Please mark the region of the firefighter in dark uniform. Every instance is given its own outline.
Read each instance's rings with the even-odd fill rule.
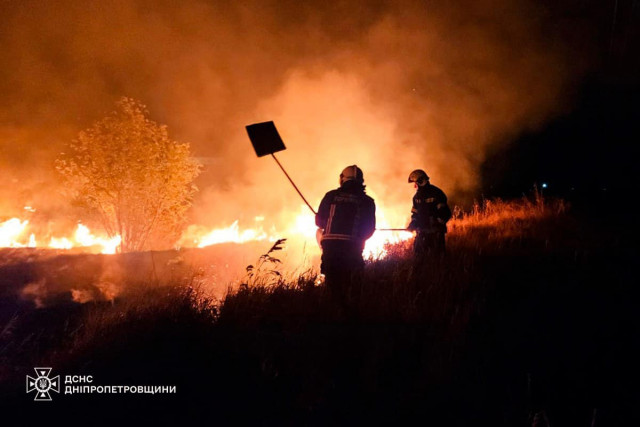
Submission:
[[[439,188],[430,184],[429,178],[425,171],[418,169],[409,174],[408,182],[413,183],[417,190],[413,198],[413,204],[410,224],[407,230],[416,232],[414,243],[414,252],[416,256],[444,254],[445,249],[445,234],[447,231],[446,223],[452,216],[451,211],[447,203],[447,198],[444,192]]]
[[[362,170],[355,165],[351,165],[344,169],[340,175],[340,188],[327,192],[321,202],[315,219],[318,229],[319,239],[322,250],[321,271],[325,276],[325,282],[333,296],[345,302],[352,283],[353,275],[361,272],[364,266],[364,262],[362,254],[365,242],[374,233],[376,224],[375,215],[375,204],[373,199],[366,195]]]

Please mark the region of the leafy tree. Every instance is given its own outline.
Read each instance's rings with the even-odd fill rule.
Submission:
[[[64,177],[77,202],[89,213],[95,216],[110,237],[121,236],[120,251],[129,252],[174,244],[185,224],[185,215],[192,202],[192,198],[197,189],[193,182],[202,167],[189,156],[190,146],[186,143],[179,143],[170,139],[165,125],[160,125],[148,119],[148,111],[141,102],[123,96],[116,104],[116,110],[83,131],[69,144],[67,152],[60,154],[55,166]]]

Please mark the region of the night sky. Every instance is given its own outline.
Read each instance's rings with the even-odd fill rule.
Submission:
[[[634,1],[614,2],[565,2],[564,12],[582,15],[595,35],[590,44],[595,60],[593,68],[582,78],[576,89],[571,107],[535,131],[522,132],[499,149],[491,152],[482,166],[482,187],[485,194],[513,197],[528,191],[535,185],[551,194],[582,201],[599,200],[607,193],[618,196],[629,196],[638,189],[636,158],[636,147],[640,139],[640,107],[638,103],[640,91],[640,2]]]

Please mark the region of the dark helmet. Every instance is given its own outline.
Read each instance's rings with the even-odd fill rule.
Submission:
[[[429,180],[429,176],[426,173],[426,172],[420,169],[418,169],[411,172],[408,178],[408,183],[416,182],[419,186],[425,185]]]
[[[350,180],[354,180],[361,184],[362,184],[364,180],[363,177],[363,173],[361,169],[355,165],[351,165],[346,167],[340,174],[340,186],[345,182]]]

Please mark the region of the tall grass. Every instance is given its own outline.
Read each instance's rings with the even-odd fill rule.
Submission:
[[[446,255],[427,259],[413,259],[410,241],[388,247],[385,259],[369,260],[346,312],[329,296],[314,270],[290,278],[281,275],[276,253],[284,242],[277,242],[250,266],[244,281],[220,302],[209,297],[198,288],[197,277],[162,287],[141,288],[121,294],[110,303],[92,303],[76,306],[76,316],[56,319],[57,329],[47,325],[57,338],[40,348],[32,345],[25,365],[52,361],[70,371],[99,372],[105,376],[137,375],[151,380],[169,378],[180,383],[184,401],[201,416],[213,404],[221,419],[302,424],[329,424],[367,420],[376,422],[399,414],[451,425],[522,425],[553,410],[553,403],[540,403],[548,390],[531,390],[531,377],[537,385],[540,372],[548,372],[547,351],[556,344],[555,338],[542,338],[549,318],[562,323],[565,315],[546,308],[553,299],[566,300],[565,293],[576,290],[565,278],[592,274],[579,272],[585,265],[599,273],[595,255],[575,255],[583,246],[567,205],[562,200],[546,200],[539,195],[514,201],[484,200],[467,213],[457,210],[448,230]],[[34,330],[24,318],[0,328],[0,354],[7,363],[18,363],[1,347]],[[544,351],[535,348],[535,340],[543,342]],[[540,317],[539,308],[550,317]]]
[[[387,256],[380,260],[368,259],[361,283],[362,291],[355,308],[364,318],[371,319],[409,321],[445,321],[451,323],[447,313],[453,308],[456,317],[468,318],[470,307],[460,308],[462,294],[472,298],[483,280],[476,268],[479,256],[485,253],[528,249],[553,237],[548,228],[548,222],[566,221],[567,206],[563,200],[546,200],[537,192],[532,198],[524,197],[516,201],[486,200],[475,204],[469,213],[456,210],[456,214],[450,223],[447,238],[447,253],[441,257],[418,260],[413,258],[411,240],[386,246]],[[240,301],[257,298],[261,307],[273,295],[279,295],[286,291],[292,298],[296,293],[311,294],[317,282],[317,274],[309,272],[288,280],[277,273],[277,262],[268,263],[267,271],[258,278],[251,273],[238,291],[229,293],[222,308],[223,317],[240,308]],[[279,307],[269,314],[287,316],[291,310],[311,312],[296,305],[294,307]],[[247,312],[234,314],[241,318],[255,317],[255,312],[262,312],[251,306]],[[270,260],[271,250],[260,258],[264,269],[264,260]],[[322,288],[314,293],[321,297],[325,294]],[[471,306],[477,303],[466,301]],[[322,311],[328,308],[318,306]]]

